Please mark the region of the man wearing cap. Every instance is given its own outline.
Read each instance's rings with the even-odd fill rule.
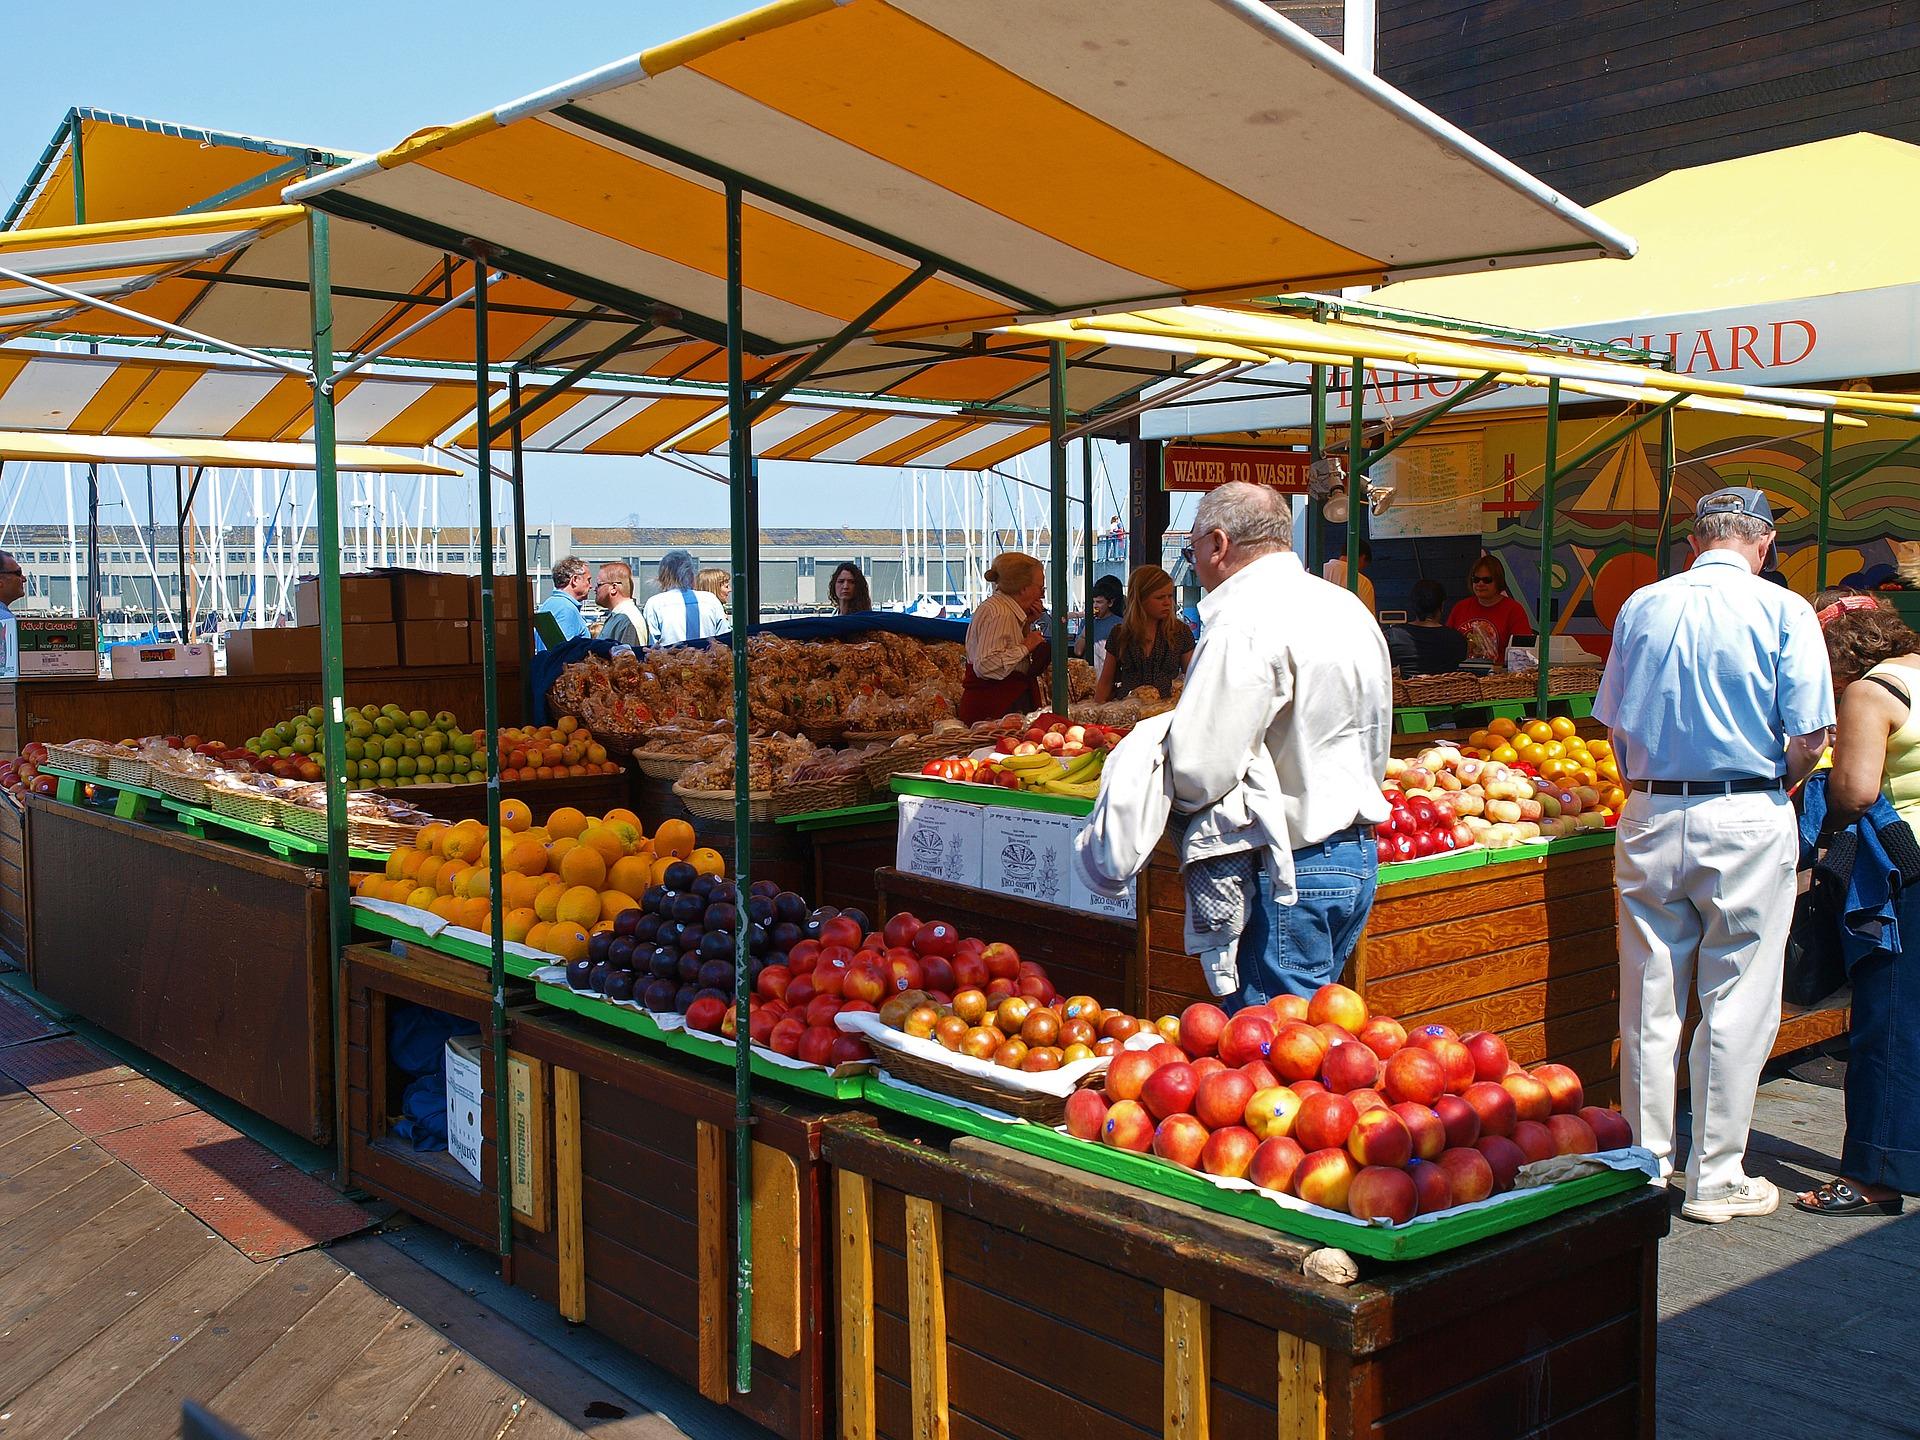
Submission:
[[[1759,489],[1730,487],[1706,495],[1696,508],[1691,569],[1636,591],[1621,608],[1593,714],[1608,726],[1628,796],[1617,827],[1622,1102],[1637,1140],[1671,1171],[1678,1047],[1689,994],[1697,991],[1702,1016],[1688,1052],[1693,1111],[1683,1215],[1707,1223],[1770,1213],[1779,1201],[1774,1185],[1744,1172],[1743,1163],[1758,1080],[1778,1029],[1784,951],[1795,899],[1796,827],[1787,791],[1815,767],[1835,717],[1827,656],[1815,616],[1806,600],[1759,577],[1776,536],[1770,505]]]

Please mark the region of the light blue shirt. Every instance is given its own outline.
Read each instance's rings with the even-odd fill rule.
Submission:
[[[1785,769],[1787,740],[1834,724],[1834,704],[1828,659],[1818,622],[1808,601],[1755,575],[1740,556],[1728,549],[1703,552],[1689,570],[1638,590],[1622,605],[1593,714],[1610,729],[1623,773],[1635,780],[1712,780],[1781,776]]]
[[[588,634],[588,628],[582,616],[580,603],[564,591],[556,590],[541,603],[539,610],[554,617],[568,641]],[[544,651],[547,647],[539,638],[536,630],[536,651]]]

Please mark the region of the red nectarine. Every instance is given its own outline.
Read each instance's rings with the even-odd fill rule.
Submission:
[[[1418,1195],[1414,1180],[1403,1168],[1367,1164],[1350,1181],[1347,1207],[1350,1214],[1362,1220],[1383,1219],[1393,1224],[1402,1224],[1412,1219],[1418,1209]]]

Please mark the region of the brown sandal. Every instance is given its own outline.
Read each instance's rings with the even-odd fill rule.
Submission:
[[[1882,1200],[1871,1200],[1845,1179],[1825,1183],[1811,1193],[1811,1199],[1805,1196],[1796,1197],[1794,1205],[1801,1210],[1820,1215],[1835,1216],[1870,1214],[1900,1215],[1903,1208],[1903,1197],[1897,1194]]]

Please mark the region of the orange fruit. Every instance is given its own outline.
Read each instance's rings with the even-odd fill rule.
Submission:
[[[520,836],[513,839],[506,847],[503,858],[503,869],[525,876],[539,875],[548,868],[548,851],[540,842]]]
[[[624,910],[638,910],[640,904],[630,895],[617,890],[605,890],[600,893],[600,919],[610,923]]]
[[[1552,719],[1549,724],[1554,736],[1563,740],[1574,736],[1576,728],[1574,722],[1570,717],[1560,716]]]
[[[605,881],[609,888],[631,895],[643,893],[652,883],[652,862],[646,858],[637,855],[621,857],[608,868]]]
[[[569,886],[586,887],[597,890],[607,879],[607,863],[598,850],[582,843],[569,851],[561,862],[558,872]]]
[[[415,845],[419,850],[437,855],[441,854],[445,837],[451,827],[443,822],[435,821],[422,827],[416,836]]]
[[[535,897],[533,907],[541,920],[550,922],[556,918],[559,901],[565,893],[565,887],[561,885],[552,885],[542,889]]]
[[[615,836],[621,844],[623,853],[632,854],[644,841],[639,827],[623,820],[609,818],[601,822],[601,828]]]
[[[574,885],[562,892],[555,910],[555,919],[563,922],[570,921],[582,926],[597,922],[600,917],[600,902],[598,889],[584,885]]]
[[[468,861],[475,859],[480,853],[487,840],[486,828],[476,821],[470,819],[461,821],[453,827],[446,840],[444,852],[449,858]]]
[[[550,926],[547,931],[545,949],[567,962],[586,956],[589,942],[589,933],[581,924],[561,921]]]
[[[587,818],[579,809],[572,807],[560,807],[549,816],[546,827],[551,834],[557,837],[578,837],[587,827]],[[530,754],[529,759],[538,769],[544,761],[537,760]]]
[[[437,889],[438,876],[448,862],[431,854],[423,854],[423,860],[414,877],[418,885]]]
[[[506,799],[500,803],[500,822],[503,829],[516,833],[525,831],[533,823],[530,808],[523,801],[516,799]]]
[[[1472,731],[1467,740],[1468,747],[1477,750],[1486,750],[1492,747],[1494,739],[1490,731],[1483,729]]]
[[[622,837],[603,824],[597,822],[590,825],[579,837],[580,845],[594,848],[608,865],[628,853],[628,844]]]
[[[670,819],[661,823],[653,837],[656,854],[681,859],[687,859],[695,848],[696,840],[692,826],[684,820]]]
[[[652,863],[652,885],[664,885],[666,872],[669,866],[676,863],[676,857],[669,854],[663,854],[655,859]]]
[[[531,948],[544,951],[547,949],[546,938],[551,929],[551,922],[539,921],[530,926],[523,938],[522,942]]]
[[[504,906],[509,909],[531,906],[535,897],[543,886],[544,876],[530,876],[507,871],[502,874],[501,889]]]
[[[458,889],[464,876],[473,868],[469,865],[455,860],[448,860],[443,865],[436,878],[436,889],[443,895],[452,895],[460,893]]]
[[[459,907],[463,902],[453,896],[443,895],[434,900],[428,908],[435,915],[450,921],[458,920]]]
[[[1518,728],[1513,720],[1501,716],[1490,722],[1486,728],[1491,735],[1504,739],[1510,739],[1516,735]]]
[[[488,898],[491,893],[491,873],[486,867],[476,866],[470,869],[462,876],[460,893],[463,898]]]
[[[590,934],[609,933],[614,929],[614,922],[610,919],[603,919],[593,925]]]
[[[437,893],[430,887],[416,887],[407,897],[404,903],[415,908],[425,910],[430,909],[433,902],[437,898]]]
[[[1535,719],[1527,722],[1523,728],[1528,737],[1537,743],[1549,740],[1553,737],[1552,725],[1547,721]]]
[[[725,862],[719,852],[709,847],[696,847],[687,858],[699,874],[720,877],[725,875]]]
[[[479,929],[485,924],[490,924],[491,912],[491,901],[484,895],[479,895],[460,900],[458,912],[460,918],[455,922],[470,928]]]
[[[384,865],[383,874],[389,880],[401,878],[401,863],[408,852],[397,849],[390,853]]]
[[[503,924],[502,933],[505,940],[515,942],[524,942],[530,930],[539,922],[536,913],[529,905],[508,910],[503,916]]]
[[[1511,746],[1503,742],[1495,747],[1490,754],[1489,758],[1495,761],[1511,764],[1517,760],[1518,756],[1516,750]]]
[[[547,845],[548,853],[547,868],[550,873],[558,874],[566,855],[579,845],[579,841],[571,837],[561,837],[553,840]]]

